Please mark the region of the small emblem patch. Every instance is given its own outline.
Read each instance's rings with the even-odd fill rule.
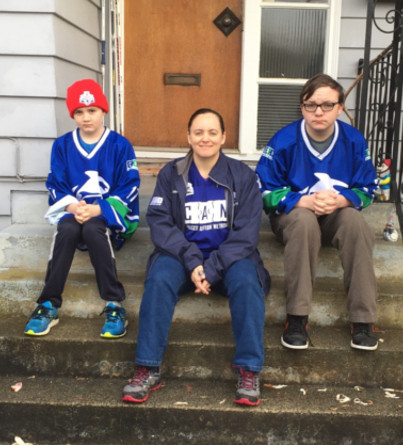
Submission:
[[[95,103],[95,98],[93,94],[92,95],[89,91],[85,91],[80,95],[79,102],[80,103],[81,103],[87,106],[88,106],[93,103]]]
[[[163,197],[155,196],[154,196],[151,201],[150,203],[150,207],[151,205],[158,206],[162,205],[163,201]]]
[[[130,160],[126,161],[126,167],[127,171],[132,170],[137,170],[138,168],[137,164],[137,160],[135,159]]]
[[[186,192],[186,196],[190,196],[194,195],[194,189],[192,183],[188,182],[187,185]]]
[[[264,150],[263,152],[263,156],[267,157],[268,159],[272,159],[273,157],[274,149],[268,145],[267,145]]]

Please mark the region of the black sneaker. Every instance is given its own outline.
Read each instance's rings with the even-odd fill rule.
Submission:
[[[122,400],[127,402],[138,403],[145,402],[148,398],[150,392],[159,389],[161,386],[161,379],[160,372],[158,367],[152,367],[138,366],[133,377],[128,384],[123,389],[123,395]]]
[[[259,377],[259,373],[247,370],[245,370],[240,367],[235,367],[234,367],[238,373],[238,382],[237,389],[234,400],[235,403],[240,404],[251,406],[256,406],[260,404],[260,392]]]
[[[308,316],[301,316],[287,315],[287,319],[285,327],[281,339],[281,344],[285,347],[292,349],[307,349],[309,345],[309,337],[307,332],[308,326]]]
[[[351,323],[351,336],[352,334],[351,347],[354,348],[364,350],[376,350],[378,346],[378,339],[374,333],[374,328],[373,324],[367,323]]]

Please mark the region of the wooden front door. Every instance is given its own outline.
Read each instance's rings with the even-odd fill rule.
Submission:
[[[222,114],[226,125],[227,139],[225,147],[238,147],[241,50],[242,24],[227,36],[217,28],[213,21],[227,6],[242,21],[242,0],[131,0],[124,2],[124,19],[125,23],[124,40],[124,132],[134,146],[173,147],[188,147],[186,134],[188,119],[195,110],[202,107],[213,108]]]

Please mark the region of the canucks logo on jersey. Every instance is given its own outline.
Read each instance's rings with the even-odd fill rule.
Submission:
[[[274,151],[274,149],[268,145],[267,144],[262,154],[262,156],[266,157],[271,160],[272,160]]]
[[[137,170],[138,168],[137,164],[137,160],[135,159],[130,160],[126,161],[126,170],[128,171],[133,170]]]

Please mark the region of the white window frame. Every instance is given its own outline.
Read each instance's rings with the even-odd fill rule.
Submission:
[[[332,76],[337,77],[341,14],[341,0],[329,0],[329,4],[309,3],[298,3],[251,0],[246,0],[244,8],[243,28],[240,109],[239,152],[250,159],[258,159],[261,153],[256,148],[258,120],[258,98],[259,86],[263,84],[278,85],[278,84],[303,85],[307,79],[259,78],[259,69],[261,38],[261,20],[262,10],[266,8],[305,9],[328,9],[325,50],[324,72]]]

